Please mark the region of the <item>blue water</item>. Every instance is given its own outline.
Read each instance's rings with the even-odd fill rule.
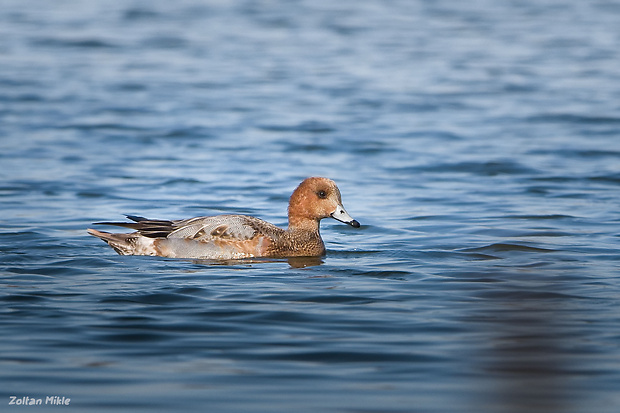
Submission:
[[[9,397],[70,397],[70,406],[36,406],[27,411],[131,412],[536,413],[615,413],[620,411],[620,5],[615,1],[327,1],[83,1],[3,0],[0,15],[0,411],[23,411]],[[285,226],[288,195],[304,177],[327,176],[338,182],[346,210],[363,225],[359,230],[324,220],[321,231],[329,252],[319,261],[210,262],[122,256],[84,231],[92,222],[122,219],[122,213],[172,219],[223,213],[245,213]]]

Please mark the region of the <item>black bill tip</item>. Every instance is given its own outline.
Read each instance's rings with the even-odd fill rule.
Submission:
[[[360,223],[356,220],[351,220],[353,221],[348,222],[348,224],[355,228],[359,228],[360,227]]]

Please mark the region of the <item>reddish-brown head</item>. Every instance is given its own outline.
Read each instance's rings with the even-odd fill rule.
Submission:
[[[304,180],[296,189],[291,196],[289,204],[288,216],[289,218],[289,229],[294,228],[301,228],[313,230],[318,230],[319,221],[324,218],[331,217],[337,220],[357,228],[361,225],[349,215],[343,207],[340,192],[334,181],[326,178],[316,177],[312,177]]]

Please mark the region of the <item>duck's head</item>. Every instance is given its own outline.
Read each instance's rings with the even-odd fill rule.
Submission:
[[[289,203],[288,215],[289,217],[289,228],[316,228],[321,219],[330,217],[356,228],[360,227],[359,222],[354,219],[347,213],[342,204],[341,194],[335,182],[327,178],[317,177],[311,177],[304,180],[296,189],[291,196]]]

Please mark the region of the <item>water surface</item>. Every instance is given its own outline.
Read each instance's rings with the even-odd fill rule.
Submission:
[[[137,412],[202,411],[225,412],[490,412],[617,412],[620,407],[619,215],[620,193],[620,7],[614,1],[435,2],[417,1],[181,2],[29,1],[5,0],[0,11],[0,286],[0,406],[11,411],[10,396],[41,398],[55,395],[71,398],[70,406],[29,407],[29,411]],[[280,260],[217,263],[147,257],[122,257],[84,231],[92,222],[121,219],[124,213],[171,219],[223,213],[248,213],[285,227],[288,196],[302,179],[315,174],[337,180],[348,212],[363,224],[360,230],[325,220],[321,231],[329,252],[319,261]]]

